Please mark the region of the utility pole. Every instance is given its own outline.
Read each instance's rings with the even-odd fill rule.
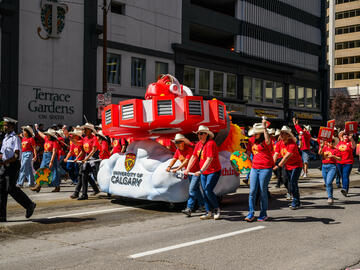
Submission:
[[[107,12],[108,14],[107,0],[103,0],[103,90],[102,88],[104,94],[105,93],[107,92]],[[111,0],[110,0],[110,4],[111,2]]]

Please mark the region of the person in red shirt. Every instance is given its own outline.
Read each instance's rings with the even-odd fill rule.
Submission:
[[[68,152],[69,147],[70,146],[65,143],[65,135],[63,130],[61,129],[56,131],[58,142],[59,143],[58,156],[59,163],[58,168],[59,177],[62,177],[66,175],[67,173],[65,169],[66,168],[66,164],[63,162],[66,156],[66,152]]]
[[[82,182],[78,180],[79,174],[79,166],[77,162],[77,161],[81,161],[84,157],[84,153],[82,146],[82,131],[78,129],[75,129],[75,130],[69,133],[70,139],[70,149],[67,155],[64,160],[66,164],[66,169],[69,174],[70,178],[72,181],[72,185],[76,185]],[[70,160],[72,162],[67,162]]]
[[[356,144],[353,138],[353,134],[349,134],[342,130],[339,134],[340,141],[337,145],[336,147],[340,152],[341,160],[340,162],[339,160],[337,165],[339,170],[342,181],[342,186],[341,193],[346,197],[348,193],[350,180],[349,178],[352,168],[354,161],[353,152],[356,147]]]
[[[112,149],[110,153],[112,155],[118,153],[124,153],[126,152],[127,142],[125,139],[126,138],[115,139],[115,137],[112,141]]]
[[[199,217],[203,220],[212,218],[212,213],[214,213],[214,219],[216,220],[220,218],[220,210],[216,195],[213,191],[221,175],[221,165],[219,159],[219,155],[217,146],[214,140],[213,141],[214,136],[213,132],[211,132],[207,126],[200,125],[196,134],[198,135],[199,141],[196,145],[187,167],[185,171],[185,175],[189,175],[188,174],[195,164],[197,159],[199,161],[200,169],[199,171],[195,172],[195,176],[200,177],[201,181],[201,185],[204,193],[204,201],[206,210],[206,214]]]
[[[172,160],[170,161],[169,165],[165,171],[170,172],[176,173],[178,171],[186,168],[188,164],[194,150],[192,143],[181,134],[176,134],[174,141],[177,148]],[[200,177],[195,175],[187,175],[190,182],[189,191],[189,198],[187,202],[187,206],[182,212],[190,218],[192,211],[194,211],[196,202],[197,202],[200,210],[204,207],[204,199],[200,189]],[[194,173],[200,170],[198,161],[196,159],[194,165],[189,172]],[[172,169],[172,168],[178,160],[182,163],[176,168]]]
[[[82,165],[80,167],[81,185],[77,185],[73,194],[72,195],[73,198],[78,198],[78,200],[88,200],[88,182],[92,187],[94,192],[93,195],[100,193],[99,189],[96,184],[94,179],[91,176],[91,174],[94,175],[95,167],[96,165],[93,157],[99,148],[98,140],[94,134],[97,133],[95,129],[94,125],[90,124],[91,123],[87,123],[81,127],[84,131],[85,136],[82,141],[83,143],[83,148],[86,155],[82,161]],[[80,191],[82,186],[82,194],[79,198]]]
[[[274,165],[274,163],[272,155],[273,147],[270,136],[266,127],[267,121],[263,119],[262,123],[257,123],[253,125],[253,136],[249,140],[246,152],[248,156],[253,155],[252,166],[250,174],[249,208],[249,212],[245,219],[246,221],[251,222],[255,220],[255,201],[258,190],[260,187],[260,205],[261,209],[260,214],[257,220],[260,221],[264,221],[268,218],[267,214],[268,204],[268,185],[271,178]]]
[[[17,184],[19,187],[23,187],[24,182],[25,178],[27,178],[29,187],[33,187],[35,183],[32,162],[33,162],[37,159],[36,144],[34,138],[34,133],[33,129],[29,126],[25,126],[21,127],[22,131],[23,131],[22,144],[21,165],[18,179]]]
[[[283,126],[281,130],[281,137],[283,142],[277,150],[276,155],[281,155],[282,159],[274,169],[285,166],[286,171],[289,182],[290,191],[291,191],[293,198],[291,205],[289,207],[293,210],[300,208],[301,204],[300,199],[300,195],[298,185],[298,180],[300,176],[303,166],[301,157],[296,143],[289,127]]]
[[[160,137],[156,139],[156,143],[157,142],[165,147],[169,150],[174,153],[176,150],[176,148],[174,144],[171,140],[171,139],[164,137]]]
[[[331,205],[333,204],[333,181],[335,177],[337,168],[336,167],[336,163],[342,160],[340,156],[341,154],[339,150],[335,148],[335,141],[333,138],[331,142],[325,142],[321,141],[320,144],[319,152],[318,152],[322,157],[322,175],[324,179],[328,196],[328,204]]]
[[[96,134],[96,135],[98,139],[99,147],[99,158],[103,160],[106,159],[107,159],[110,157],[109,146],[108,140],[106,136],[103,134],[101,130]]]
[[[38,130],[38,134],[43,138],[45,142],[44,145],[44,150],[42,162],[40,166],[40,168],[49,168],[52,172],[52,179],[51,186],[53,186],[56,188],[51,192],[59,192],[60,190],[60,184],[58,170],[58,153],[59,145],[57,140],[56,131],[52,129],[48,129],[46,132],[42,133],[42,132]],[[41,186],[38,184],[36,184],[35,187],[31,188],[32,192],[33,191],[39,192],[41,190]]]

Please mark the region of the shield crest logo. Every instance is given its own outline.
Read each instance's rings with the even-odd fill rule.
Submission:
[[[125,168],[127,172],[131,171],[131,170],[134,166],[135,165],[136,155],[132,153],[128,153],[127,155],[126,153],[125,162]]]

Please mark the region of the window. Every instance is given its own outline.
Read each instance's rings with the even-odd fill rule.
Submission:
[[[195,68],[191,67],[185,66],[184,71],[184,80],[183,84],[188,87],[194,92],[195,92]]]
[[[275,86],[276,90],[276,94],[275,99],[276,97],[276,103],[278,104],[282,104],[283,102],[283,84],[281,83],[276,83]]]
[[[263,81],[259,79],[254,79],[254,85],[255,101],[258,102],[262,102],[263,85]]]
[[[111,12],[114,13],[122,15],[125,15],[125,4],[123,3],[117,2],[115,1],[111,1]]]
[[[202,95],[210,95],[210,71],[206,70],[199,69],[199,94]]]
[[[113,84],[121,84],[121,57],[120,55],[112,54],[108,54],[107,57],[107,79],[108,83]]]
[[[218,97],[222,97],[223,95],[224,76],[224,74],[219,72],[213,72],[213,96]]]
[[[243,99],[248,101],[252,99],[252,79],[249,77],[244,77],[243,80]]]
[[[146,77],[146,61],[147,60],[143,59],[132,57],[131,72],[131,84],[132,86],[141,87],[145,87]]]
[[[273,103],[273,82],[271,81],[266,81],[265,84],[265,102],[269,103]]]
[[[352,26],[339,27],[335,29],[335,34],[338,35],[345,34],[349,33],[358,32],[360,31],[360,25],[350,25]]]
[[[318,109],[320,108],[320,99],[321,101],[320,95],[320,91],[318,89],[314,89],[315,100],[314,107]]]
[[[227,85],[226,90],[227,88],[226,95],[227,97],[232,98],[236,98],[236,83],[237,79],[235,74],[227,74]]]
[[[168,74],[168,63],[159,62],[155,62],[155,81],[157,81],[160,75],[163,74]]]
[[[360,9],[353,9],[355,10],[350,10],[338,12],[336,12],[335,17],[336,20],[346,18],[358,16],[360,16]]]
[[[311,88],[306,88],[306,107],[308,108],[312,108],[313,106],[313,89]]]
[[[289,106],[292,107],[296,107],[296,87],[294,85],[290,85],[289,88]]]
[[[305,107],[305,96],[304,87],[299,87],[297,88],[298,102],[298,107]]]

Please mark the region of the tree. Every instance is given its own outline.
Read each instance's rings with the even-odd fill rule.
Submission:
[[[360,99],[358,98],[352,100],[351,109],[351,119],[352,121],[356,121],[359,122],[360,120]]]
[[[331,118],[336,120],[336,126],[341,129],[344,129],[346,120],[347,121],[349,121],[356,120],[352,118],[358,115],[359,107],[354,112],[354,102],[347,93],[346,93],[342,91],[336,91],[334,94],[333,99],[331,103],[330,110],[330,116]]]

